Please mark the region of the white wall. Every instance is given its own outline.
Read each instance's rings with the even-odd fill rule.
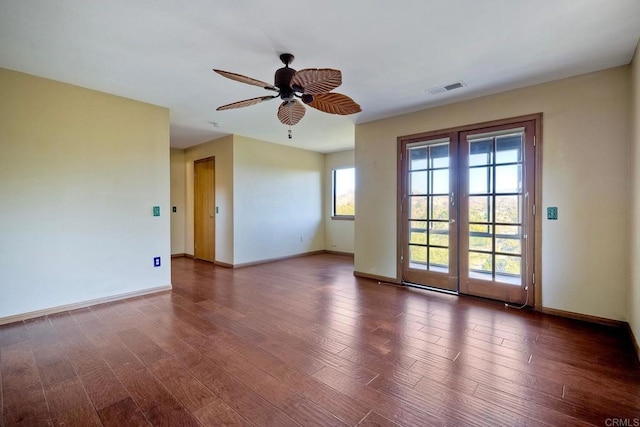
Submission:
[[[357,218],[355,225],[355,271],[397,279],[396,213],[397,195],[397,137],[405,135],[535,113],[543,112],[543,208],[556,205],[559,209],[559,221],[543,221],[542,240],[542,303],[544,307],[618,320],[626,320],[627,292],[630,281],[630,268],[628,255],[630,222],[629,108],[630,102],[630,67],[626,66],[507,92],[356,126],[356,142],[355,153],[358,190],[356,194]]]
[[[318,153],[265,142],[241,136],[234,135],[233,153],[234,175],[234,264],[239,265],[321,250],[325,248],[324,225],[322,213],[324,156]]]
[[[355,167],[354,150],[347,150],[339,152],[325,154],[324,183],[324,204],[325,232],[326,249],[332,251],[354,254],[354,220],[331,220],[332,212],[333,195],[332,170],[337,169]],[[356,208],[356,218],[358,213]]]
[[[185,199],[186,203],[185,218],[185,254],[194,255],[194,161],[211,157],[215,157],[215,203],[218,209],[215,220],[215,261],[230,265],[234,264],[234,235],[233,226],[234,222],[233,149],[233,135],[221,138],[185,149],[184,156],[186,176]]]
[[[636,341],[640,343],[640,307],[640,43],[636,49],[631,69],[632,94],[631,117],[631,133],[633,153],[630,157],[632,164],[633,175],[632,182],[632,213],[631,242],[631,280],[628,299],[629,323],[634,334]]]
[[[170,285],[169,148],[169,113],[167,109],[11,71],[0,69],[0,210],[0,318],[153,289]],[[153,268],[153,259],[160,255],[164,264],[158,268]],[[161,206],[161,217],[152,216],[152,206]]]
[[[170,153],[171,207],[176,207],[176,212],[170,211],[171,225],[171,254],[185,254],[186,200],[186,169],[185,154],[183,149],[171,148]]]

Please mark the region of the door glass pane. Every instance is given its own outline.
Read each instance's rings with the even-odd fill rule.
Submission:
[[[496,226],[496,252],[512,254],[521,254],[521,245],[520,226]]]
[[[496,138],[496,164],[522,162],[522,134],[517,134],[515,135],[507,135]]]
[[[492,226],[488,224],[478,223],[477,224],[471,223],[473,224],[469,224],[469,228],[470,232],[481,233],[487,233],[491,234]]]
[[[449,238],[448,231],[436,230],[431,230],[429,234],[429,245],[448,247],[449,245]]]
[[[420,148],[413,148],[409,150],[409,155],[410,161],[409,170],[422,170],[427,169],[427,164],[428,166],[427,159],[428,159],[427,155],[428,151],[426,147]]]
[[[485,165],[493,163],[493,141],[492,137],[487,139],[481,139],[473,141],[470,141],[469,146],[470,151],[469,156],[469,166]]]
[[[428,183],[427,178],[429,173],[425,171],[418,171],[416,172],[409,172],[409,179],[410,185],[409,194],[418,194],[423,195],[427,194],[428,190]]]
[[[491,252],[493,249],[492,226],[480,225],[474,224],[475,227],[470,227],[469,238],[469,249],[473,250],[486,251]]]
[[[445,220],[449,220],[449,196],[434,196],[430,198],[431,203],[430,210],[431,208],[429,219]]]
[[[475,167],[469,169],[469,194],[484,194],[491,193],[493,189],[493,167]]]
[[[449,194],[449,169],[441,169],[437,170],[431,171],[431,194]]]
[[[433,145],[429,147],[430,153],[430,161],[431,159],[430,168],[449,168],[449,148],[448,144],[439,144],[437,145]]]
[[[492,197],[488,196],[471,196],[468,198],[469,204],[469,222],[492,222]]]
[[[522,180],[521,165],[519,164],[512,165],[496,166],[496,193],[516,193],[522,191]]]
[[[496,255],[495,257],[496,269],[496,281],[517,285],[521,285],[521,257],[515,256]]]
[[[409,245],[410,265],[411,268],[418,269],[427,270],[427,247],[421,246]]]
[[[410,244],[426,244],[427,240],[427,231],[425,230],[413,229],[410,232]]]
[[[486,280],[492,280],[493,263],[491,254],[469,251],[469,277],[478,278]]]
[[[430,221],[429,224],[429,228],[430,232],[440,234],[447,234],[448,236],[449,230],[449,225],[448,221]]]
[[[411,196],[410,199],[410,219],[421,219],[425,220],[429,217],[427,215],[428,213],[428,206],[427,202],[428,198],[425,196]]]
[[[496,222],[501,223],[518,224],[521,222],[520,217],[520,210],[521,196],[495,196],[496,204]]]
[[[426,232],[427,228],[427,222],[423,221],[411,221],[409,222],[410,226],[410,231],[422,232]]]
[[[429,250],[429,264],[430,270],[433,270],[441,272],[448,272],[449,258],[449,249],[430,247]]]

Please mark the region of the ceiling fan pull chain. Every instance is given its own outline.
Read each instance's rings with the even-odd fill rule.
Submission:
[[[292,133],[291,124],[293,121],[293,101],[289,101],[290,108],[289,109],[289,124],[288,135],[288,139],[292,139]]]

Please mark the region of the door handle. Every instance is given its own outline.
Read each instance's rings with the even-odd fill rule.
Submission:
[[[457,221],[454,219],[450,219],[449,222],[451,224],[455,223]]]
[[[213,217],[215,216],[210,214],[210,218],[215,218]]]

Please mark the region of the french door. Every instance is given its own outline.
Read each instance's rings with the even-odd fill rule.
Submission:
[[[404,243],[403,254],[402,277],[406,281],[453,291],[458,291],[458,229],[456,223],[458,213],[456,207],[457,144],[454,135],[444,134],[425,139],[420,138],[405,142],[402,156],[405,182],[403,199],[401,205],[404,216],[401,225]]]
[[[533,304],[534,261],[535,143],[536,121],[529,120],[492,126],[468,127],[462,129],[400,138],[400,203],[401,265],[402,279],[406,282],[509,302]]]

